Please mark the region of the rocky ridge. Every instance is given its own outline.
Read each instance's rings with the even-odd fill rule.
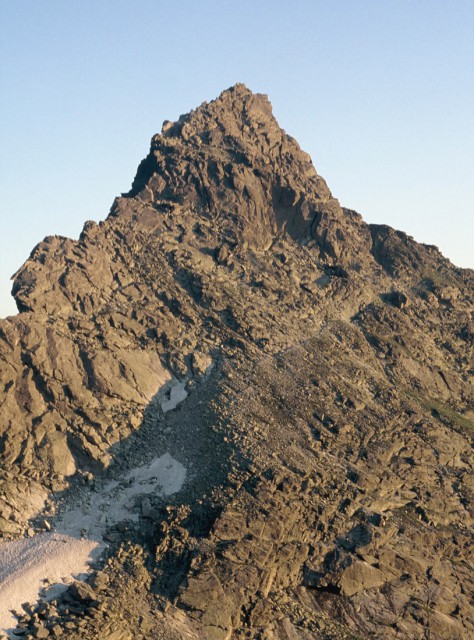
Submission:
[[[467,638],[472,636],[472,574],[469,570],[472,536],[473,322],[473,272],[455,267],[436,250],[384,225],[366,225],[358,213],[341,207],[298,144],[277,125],[267,99],[238,84],[174,123],[166,122],[138,169],[131,191],[116,200],[106,221],[86,223],[79,240],[46,237],[15,276],[13,290],[20,314],[0,322],[0,375],[3,391],[0,430],[0,533],[15,538],[34,527],[34,518],[72,484],[91,481],[140,461],[144,450],[170,454],[191,471],[182,491],[166,502],[157,494],[136,503],[142,521],[108,532],[117,545],[100,571],[53,602],[43,601],[20,619],[25,635],[41,637],[104,638],[308,639],[313,638]],[[190,394],[174,412],[155,412],[153,398],[176,380],[184,381]]]

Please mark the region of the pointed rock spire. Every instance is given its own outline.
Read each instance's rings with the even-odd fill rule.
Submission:
[[[366,250],[370,234],[357,216],[347,216],[333,197],[323,178],[316,173],[309,156],[277,123],[267,96],[253,93],[243,84],[238,84],[223,92],[213,101],[202,105],[174,122],[165,121],[161,134],[153,136],[149,154],[141,163],[128,196],[159,206],[166,202],[196,207],[205,217],[232,220],[233,231],[242,241],[258,248],[268,248],[279,233],[287,233],[298,241],[318,247],[325,258],[348,264],[353,261],[353,253],[360,255],[362,245]]]

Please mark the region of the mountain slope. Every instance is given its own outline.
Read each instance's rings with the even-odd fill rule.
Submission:
[[[147,455],[169,453],[188,470],[184,488],[169,500],[157,493],[135,503],[142,520],[110,530],[110,561],[89,587],[77,586],[62,600],[41,609],[42,627],[67,629],[70,638],[186,637],[215,638],[469,638],[472,634],[472,578],[468,570],[472,459],[469,454],[473,428],[472,347],[473,271],[455,268],[438,251],[386,226],[366,225],[358,213],[341,207],[298,144],[277,126],[267,99],[238,84],[174,123],[165,123],[139,168],[130,192],[117,199],[104,223],[86,223],[79,241],[51,236],[38,245],[15,277],[13,291],[21,314],[0,322],[2,417],[0,428],[0,531],[7,537],[21,536],[51,497],[91,476],[117,475]],[[165,414],[155,403],[178,381],[185,381],[189,395],[176,409]]]

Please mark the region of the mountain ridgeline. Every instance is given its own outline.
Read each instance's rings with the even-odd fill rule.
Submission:
[[[285,640],[376,638],[467,639],[474,635],[470,557],[472,550],[473,320],[474,272],[453,266],[439,251],[385,225],[367,225],[357,212],[341,207],[296,141],[279,128],[267,98],[238,84],[173,123],[166,121],[139,167],[130,191],[117,198],[104,222],[86,222],[78,241],[53,235],[40,242],[14,277],[13,292],[20,314],[0,321],[0,535],[7,539],[41,533],[41,512],[54,509],[57,499],[153,455],[171,454],[188,472],[182,489],[169,498],[158,494],[135,499],[136,519],[110,528],[108,555],[85,582],[78,582],[52,602],[41,601],[18,616],[27,637],[54,637],[62,631],[70,638],[119,640],[159,638]],[[173,383],[183,383],[188,397],[167,413],[156,407],[156,398]]]

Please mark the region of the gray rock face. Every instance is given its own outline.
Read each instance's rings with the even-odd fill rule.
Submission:
[[[79,240],[45,237],[15,276],[13,288],[20,315],[0,321],[0,537],[23,536],[49,496],[101,475],[147,452],[159,456],[168,451],[190,468],[188,484],[169,503],[150,495],[136,507],[142,516],[138,526],[122,523],[108,535],[117,545],[106,566],[87,583],[79,583],[55,601],[19,619],[29,636],[81,638],[248,638],[272,640],[320,638],[469,638],[473,636],[472,579],[468,566],[472,522],[473,328],[473,272],[456,268],[438,252],[389,227],[365,224],[358,213],[341,207],[298,144],[277,125],[267,99],[238,84],[174,123],[166,122],[139,168],[130,192],[116,200],[106,221],[86,223]],[[152,400],[173,378],[187,382],[189,394],[177,410],[157,417]]]
[[[206,218],[227,217],[229,239],[258,248],[268,248],[279,234],[284,233],[297,240],[317,246],[322,255],[347,262],[352,258],[344,249],[344,245],[357,244],[367,240],[367,228],[351,224],[321,177],[317,175],[309,156],[301,150],[296,142],[281,129],[272,114],[271,106],[266,96],[252,94],[244,85],[236,85],[216,100],[179,119],[175,124],[166,123],[161,134],[153,138],[149,155],[140,165],[129,195],[154,204],[164,201],[185,202],[199,209]]]

